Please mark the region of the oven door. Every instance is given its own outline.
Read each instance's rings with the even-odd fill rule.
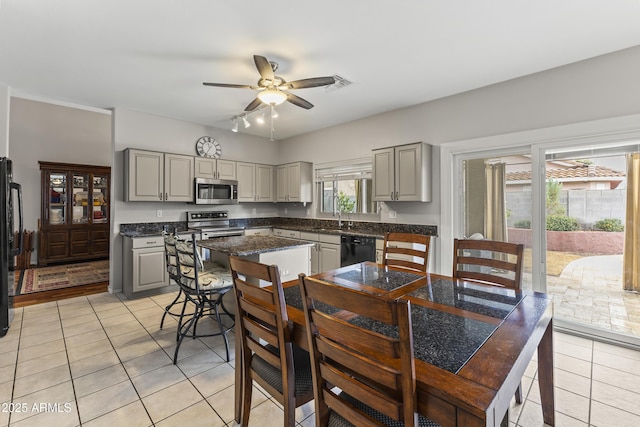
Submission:
[[[238,195],[237,191],[238,185],[237,181],[229,180],[218,180],[199,178],[194,178],[195,186],[194,190],[195,204],[233,204],[238,203]]]

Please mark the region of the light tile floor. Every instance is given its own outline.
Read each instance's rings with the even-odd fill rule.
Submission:
[[[167,319],[164,330],[158,329],[163,307],[173,298],[171,294],[129,301],[122,296],[104,293],[17,309],[10,331],[0,342],[0,426],[199,426],[233,426],[233,365],[224,361],[224,346],[220,337],[184,341],[177,367],[172,364],[176,325],[174,319]],[[556,426],[639,426],[640,419],[640,352],[634,351],[560,333],[555,333]],[[512,426],[543,426],[535,364],[533,360],[522,382],[526,399],[522,405],[511,404],[510,419]],[[264,393],[255,389],[250,425],[255,426],[282,426],[283,409]],[[313,401],[297,410],[298,427],[314,426]]]

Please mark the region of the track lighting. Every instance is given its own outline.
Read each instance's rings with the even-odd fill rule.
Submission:
[[[232,131],[237,133],[238,131],[238,123],[237,118],[234,118],[233,120],[234,124],[231,130],[232,130]]]
[[[242,117],[243,122],[245,129],[250,127],[251,125],[249,121],[247,119],[246,115]]]
[[[264,111],[257,117],[256,122],[261,125],[265,123],[265,115]]]
[[[279,115],[274,106],[275,105],[271,105],[271,119],[279,117]]]

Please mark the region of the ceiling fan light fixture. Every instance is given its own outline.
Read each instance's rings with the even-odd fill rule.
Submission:
[[[268,105],[279,105],[283,103],[287,99],[287,95],[279,90],[270,88],[263,91],[259,92],[257,96],[260,101]]]

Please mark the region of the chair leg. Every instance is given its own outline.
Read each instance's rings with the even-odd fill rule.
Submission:
[[[221,319],[220,313],[218,308],[222,303],[222,295],[220,295],[215,303],[213,303],[214,310],[221,335],[222,335],[225,344],[226,354],[226,362],[229,362],[230,360],[229,344],[228,341],[227,334],[230,329],[224,329],[226,328]]]
[[[166,315],[170,313],[170,309],[177,303],[180,298],[182,294],[182,289],[179,289],[179,291],[175,299],[168,305],[166,307],[161,319],[160,328],[161,330],[163,327],[163,325]]]
[[[204,297],[198,296],[198,307],[195,312],[194,315],[195,321],[193,326],[193,330],[192,337],[194,340],[197,336],[197,332],[196,334],[198,321],[204,314],[204,306],[207,300],[202,298]]]
[[[516,403],[521,404],[522,402],[522,382],[520,382],[516,390],[515,395],[515,399]]]
[[[177,364],[177,358],[179,350],[180,347],[184,338],[187,334],[196,321],[197,317],[195,314],[184,327],[184,331],[183,333],[180,329],[178,330],[180,337],[178,341],[174,355],[173,362],[174,365]],[[196,312],[198,311],[199,307],[196,307]]]
[[[249,426],[249,421],[251,404],[252,394],[252,380],[249,373],[247,369],[243,369],[243,374],[242,399],[242,421],[241,426],[245,427]],[[248,362],[245,359],[244,362]]]
[[[180,338],[180,332],[182,327],[184,316],[184,315],[189,298],[185,295],[185,298],[179,319],[178,324],[176,336],[176,340],[177,342]]]

